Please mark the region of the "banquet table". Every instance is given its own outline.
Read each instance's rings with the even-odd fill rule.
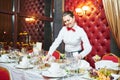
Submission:
[[[5,68],[9,70],[7,71],[9,71],[11,80],[44,80],[42,76],[41,74],[40,76],[39,70],[32,69],[26,70],[28,69],[24,70],[26,69],[22,70],[24,69],[16,69],[15,67],[16,63],[0,63],[0,66]]]
[[[84,74],[80,75],[68,76],[56,78],[57,77],[53,78],[49,78],[43,77],[42,73],[41,75],[42,72],[43,71],[35,68],[31,69],[19,69],[15,67],[18,63],[0,63],[0,66],[5,68],[9,70],[7,71],[9,71],[11,80],[93,80],[91,79],[90,79],[87,72]]]
[[[84,60],[81,60],[80,66],[79,68],[83,69],[83,68],[87,71],[83,72],[85,73],[72,75],[66,74],[65,76],[59,77],[61,76],[57,77],[51,77],[47,76],[45,77],[42,73],[46,71],[48,71],[48,69],[39,69],[38,70],[37,65],[33,65],[35,66],[32,68],[19,68],[15,67],[19,64],[18,63],[17,61],[13,62],[0,62],[0,67],[6,68],[9,72],[10,78],[10,80],[93,80],[95,79],[91,78],[90,77],[88,70],[91,69],[91,68],[88,62]],[[120,70],[119,66],[118,68],[118,63],[114,63],[110,61],[102,60],[100,61],[99,61],[95,63],[96,69],[104,68],[108,68],[116,70]],[[114,76],[119,77],[120,77],[120,75],[118,74]],[[116,80],[118,79],[113,79]],[[61,63],[60,64],[61,66]]]

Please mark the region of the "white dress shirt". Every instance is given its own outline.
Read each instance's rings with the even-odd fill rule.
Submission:
[[[68,52],[72,52],[82,50],[82,45],[81,44],[83,41],[83,51],[80,53],[83,59],[87,54],[89,54],[92,49],[92,47],[88,39],[87,35],[83,29],[76,24],[72,27],[75,31],[70,30],[68,31],[66,26],[63,26],[54,42],[52,44],[48,52],[48,54],[53,55],[51,54],[55,51],[62,41],[65,43],[65,51]]]

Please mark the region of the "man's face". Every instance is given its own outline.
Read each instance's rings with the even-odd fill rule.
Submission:
[[[65,16],[63,16],[63,21],[65,25],[66,26],[70,28],[74,26],[75,22],[75,17],[72,18],[71,16],[67,15]]]

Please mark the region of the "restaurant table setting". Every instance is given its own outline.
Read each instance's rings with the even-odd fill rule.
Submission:
[[[11,63],[16,61],[17,60],[13,60],[8,57],[8,54],[3,54],[5,55],[1,55],[0,58],[0,63]]]
[[[102,68],[106,68],[115,70],[119,70],[119,66],[118,68],[119,64],[120,63],[116,63],[110,60],[101,60],[95,63],[96,69]]]
[[[54,58],[53,58],[47,62],[44,62],[43,60],[44,56],[38,55],[27,55],[25,54],[21,56],[16,56],[16,58],[11,58],[10,56],[12,55],[8,54],[5,54],[1,55],[0,59],[2,60],[4,59],[15,60],[15,62],[5,63],[7,62],[0,62],[0,66],[3,67],[7,68],[10,74],[11,80],[45,80],[46,77],[50,79],[48,80],[70,80],[70,78],[73,79],[71,78],[75,78],[78,80],[87,80],[84,78],[88,78],[88,80],[89,80],[89,74],[87,73],[87,69],[91,68],[88,62],[84,60],[81,60],[79,65],[80,66],[76,68],[77,70],[80,69],[79,74],[76,72],[76,74],[74,70],[73,72],[71,67],[71,70],[69,67],[69,69],[67,68],[71,65],[68,65],[69,61],[67,61],[64,59],[54,60]],[[73,68],[77,66],[72,66]],[[83,65],[83,69],[82,67]],[[79,79],[77,79],[78,77]]]
[[[66,71],[63,69],[59,67],[61,66],[57,63],[51,63],[50,69],[49,67],[48,70],[42,72],[42,75],[48,77],[63,77],[67,75]]]
[[[110,73],[112,77],[115,77],[111,80],[118,80],[116,79],[120,78],[120,73],[119,75],[120,70],[119,63],[116,63],[110,60],[99,60],[101,61],[97,61],[95,64],[96,69],[98,70],[103,69],[104,73],[105,71],[109,73],[108,74]]]
[[[23,57],[19,64],[15,66],[16,68],[25,69],[30,69],[34,67],[31,63],[30,65],[30,62],[27,56],[23,56]]]
[[[0,66],[5,68],[9,70],[11,80],[101,80],[103,79],[100,79],[91,77],[90,73],[92,68],[87,61],[83,60],[77,60],[74,58],[57,59],[57,60],[52,56],[49,61],[44,62],[44,59],[45,57],[43,53],[37,54],[31,53],[33,54],[25,54],[18,51],[19,52],[14,51],[14,53],[10,54],[12,53],[6,54],[2,54],[0,58]],[[99,65],[104,63],[99,62],[96,62],[96,69],[94,70],[98,71],[101,66]],[[119,76],[115,74],[113,74],[114,78],[113,80],[117,80],[117,79]],[[117,64],[113,64],[117,66],[112,66],[112,68],[118,66]],[[106,79],[106,80],[110,80],[111,79]],[[17,54],[20,53],[20,55]],[[109,63],[111,62],[106,62]],[[16,54],[18,55],[15,55]]]

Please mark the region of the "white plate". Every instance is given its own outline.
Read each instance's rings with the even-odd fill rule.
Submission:
[[[43,76],[48,77],[63,77],[67,75],[68,74],[64,71],[66,70],[62,70],[58,73],[53,73],[49,71],[43,71],[42,74]]]
[[[18,65],[14,66],[19,69],[31,69],[35,66],[31,65],[25,67],[25,66]]]

